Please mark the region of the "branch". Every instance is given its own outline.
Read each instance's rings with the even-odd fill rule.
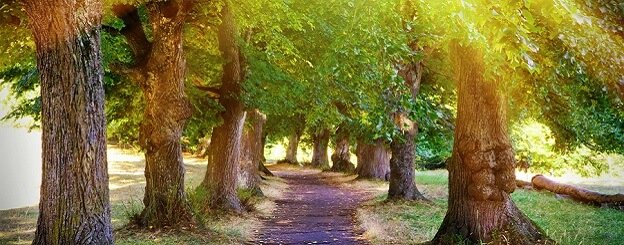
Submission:
[[[209,96],[213,98],[219,98],[221,94],[220,88],[206,86],[201,84],[199,80],[193,80],[193,86],[200,90],[205,92],[208,93]]]
[[[140,19],[137,8],[135,6],[127,4],[118,4],[113,6],[113,13],[124,22],[125,26],[119,31],[126,39],[132,50],[135,57],[135,65],[138,66],[144,65],[151,50],[151,44],[147,38]]]

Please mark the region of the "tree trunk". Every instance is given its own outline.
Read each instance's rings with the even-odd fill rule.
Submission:
[[[624,206],[624,194],[619,194],[609,195],[591,191],[578,187],[570,185],[558,183],[547,178],[541,175],[537,175],[532,178],[531,184],[537,189],[544,189],[558,194],[570,196],[571,198],[580,202],[592,204],[596,205],[615,206]]]
[[[407,119],[405,115],[401,114],[400,116],[400,122],[396,125],[405,125],[402,129],[401,136],[394,139],[390,145],[392,155],[390,161],[390,179],[388,195],[388,200],[427,200],[419,191],[416,185],[415,180],[415,136],[417,133],[417,129],[416,125]]]
[[[391,115],[396,126],[401,130],[400,135],[394,137],[390,145],[391,152],[390,167],[390,182],[388,196],[388,200],[426,200],[426,198],[421,194],[416,186],[415,179],[415,140],[418,130],[418,126],[409,119],[405,107],[399,111]],[[415,100],[419,92],[422,75],[422,63],[408,63],[400,66],[399,75],[403,77],[405,83],[410,90],[411,96]],[[415,46],[411,49],[417,50]]]
[[[359,140],[356,148],[357,164],[356,172],[358,175],[358,179],[368,179],[389,180],[390,176],[390,156],[389,152],[385,146],[383,140],[379,139],[373,144],[369,144]]]
[[[145,108],[139,134],[139,141],[145,153],[146,161],[146,167],[145,171],[146,183],[144,202],[145,207],[140,216],[140,224],[145,227],[155,228],[183,224],[193,220],[190,207],[186,201],[184,180],[185,170],[182,154],[181,138],[187,119],[192,115],[190,103],[185,93],[184,79],[185,71],[185,63],[183,51],[182,34],[184,22],[184,14],[178,11],[183,11],[175,0],[166,2],[151,2],[146,4],[151,24],[153,37],[149,58],[145,66],[145,82],[142,86],[145,103]]]
[[[274,175],[265,165],[266,161],[265,152],[264,150],[266,146],[267,138],[268,135],[263,131],[261,142],[260,155],[260,160],[258,164],[258,169],[263,173],[268,176],[274,176]]]
[[[238,178],[239,182],[238,184],[239,188],[250,190],[255,195],[263,195],[262,191],[260,188],[259,183],[261,179],[258,170],[258,163],[262,163],[261,156],[261,151],[263,151],[262,137],[263,135],[263,126],[266,120],[266,116],[261,113],[257,110],[251,110],[247,112],[247,117],[248,125],[244,128],[243,136],[240,166]]]
[[[289,138],[286,155],[285,159],[281,162],[283,162],[291,164],[298,164],[297,155],[298,146],[300,138],[300,133],[296,131],[294,131],[289,137]]]
[[[313,153],[311,163],[312,167],[321,169],[325,170],[330,168],[329,164],[328,153],[328,146],[330,137],[330,133],[329,129],[322,129],[321,131],[313,134]]]
[[[335,150],[331,157],[332,163],[331,171],[339,172],[352,173],[355,171],[355,166],[350,160],[350,154],[349,133],[345,126],[341,125],[338,129],[336,133],[336,145]]]
[[[113,236],[111,223],[106,151],[106,140],[104,108],[103,70],[100,44],[101,2],[96,0],[92,1],[31,0],[25,2],[25,9],[30,19],[30,24],[36,45],[37,63],[41,84],[42,114],[42,180],[37,227],[33,244],[113,244]]]
[[[240,52],[237,40],[237,32],[234,17],[231,11],[229,1],[226,1],[221,11],[221,23],[218,29],[219,48],[225,61],[223,67],[222,84],[220,90],[220,98],[219,102],[225,110],[219,114],[224,122],[213,130],[208,159],[208,168],[202,186],[207,189],[210,196],[208,203],[210,208],[236,212],[242,212],[243,210],[236,190],[241,148],[241,137],[245,118],[244,105],[240,100],[241,90],[241,85],[244,76],[240,58]]]
[[[453,244],[459,240],[467,240],[473,243],[507,244],[510,240],[515,244],[537,244],[554,243],[543,235],[542,231],[518,209],[510,197],[516,186],[514,167],[515,163],[514,155],[507,130],[503,98],[497,88],[498,84],[494,81],[485,78],[485,68],[483,53],[472,47],[462,46],[458,43],[452,43],[451,48],[452,60],[458,84],[458,112],[453,153],[449,168],[449,195],[448,210],[445,218],[433,241],[434,244]]]

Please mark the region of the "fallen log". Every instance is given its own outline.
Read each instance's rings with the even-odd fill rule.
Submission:
[[[604,194],[592,191],[579,187],[567,184],[558,183],[547,178],[542,175],[537,175],[532,178],[531,183],[535,189],[545,189],[549,191],[553,192],[557,194],[569,196],[571,198],[580,202],[592,204],[597,205],[613,207],[624,207],[624,194],[616,194],[612,195]]]
[[[529,189],[533,189],[532,184],[533,183],[522,180],[516,179],[516,185],[518,188]]]

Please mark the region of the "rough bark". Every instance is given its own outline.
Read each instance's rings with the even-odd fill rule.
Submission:
[[[503,99],[496,83],[490,79],[484,79],[485,65],[483,61],[483,53],[472,47],[453,43],[450,48],[458,89],[458,115],[452,159],[449,166],[449,198],[446,216],[433,241],[434,244],[454,244],[458,239],[474,243],[482,242],[496,244],[540,244],[551,243],[537,226],[518,209],[510,197],[516,186],[514,154],[507,130]]]
[[[325,170],[330,168],[329,163],[328,152],[328,148],[330,136],[330,132],[329,129],[322,129],[321,131],[313,134],[313,150],[312,159],[310,164],[312,167],[321,169]]]
[[[100,28],[102,7],[100,1],[32,0],[24,3],[35,42],[38,68],[41,84],[42,112],[41,116],[42,134],[42,178],[38,221],[33,244],[113,244],[113,238],[110,211],[106,150],[102,56],[100,49]]]
[[[558,183],[547,178],[541,175],[537,175],[532,178],[531,184],[537,189],[545,189],[552,192],[559,194],[570,196],[571,198],[580,202],[587,203],[595,205],[616,206],[624,206],[624,194],[619,194],[609,195],[595,192],[571,185]]]
[[[388,200],[426,200],[426,198],[421,194],[416,185],[415,180],[415,137],[417,130],[416,126],[402,115],[403,116],[399,124],[403,126],[400,137],[395,138],[390,145],[391,153],[392,155],[390,161],[390,180],[388,195]]]
[[[333,153],[331,157],[332,163],[331,171],[340,172],[353,173],[355,170],[355,166],[350,160],[350,150],[349,133],[345,126],[341,125],[336,132],[336,146]]]
[[[187,13],[192,6],[189,1],[177,0],[150,2],[146,3],[152,37],[151,42],[147,38],[137,8],[131,5],[121,4],[113,6],[113,11],[126,25],[119,31],[126,39],[134,54],[134,65],[129,68],[121,68],[113,66],[139,84],[143,92],[145,107],[139,133],[139,142],[145,154],[146,162],[145,174],[146,184],[143,202],[145,207],[138,218],[138,224],[144,227],[157,228],[184,225],[193,220],[186,198],[184,181],[185,169],[183,162],[181,138],[186,122],[192,113],[190,103],[184,91],[185,60],[184,60],[182,35]]]
[[[219,103],[225,108],[219,115],[224,120],[221,125],[213,129],[208,158],[208,168],[202,186],[207,189],[210,196],[208,203],[209,208],[237,212],[243,211],[236,189],[241,147],[241,137],[245,118],[244,105],[240,99],[242,82],[244,78],[239,47],[237,41],[237,32],[234,17],[231,11],[229,1],[226,1],[221,11],[221,23],[218,28],[219,48],[225,61],[222,74]]]
[[[281,162],[292,164],[299,164],[297,158],[297,156],[298,146],[301,134],[297,131],[294,131],[289,137],[287,148],[286,156],[284,160],[280,161]]]
[[[257,110],[251,110],[247,112],[247,124],[244,129],[242,142],[240,167],[238,175],[238,187],[244,189],[251,191],[255,195],[263,195],[262,191],[260,188],[259,184],[261,180],[258,170],[258,163],[262,163],[261,154],[263,150],[262,138],[263,134],[263,126],[266,120],[266,116],[261,113]]]
[[[357,163],[356,173],[358,174],[358,179],[375,179],[387,181],[390,179],[390,153],[384,144],[383,140],[379,139],[374,144],[370,144],[363,141],[358,141],[356,149]]]

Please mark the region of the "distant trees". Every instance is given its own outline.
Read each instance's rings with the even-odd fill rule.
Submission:
[[[42,163],[43,167],[38,219],[36,232],[33,244],[113,244],[113,232],[111,224],[106,149],[105,129],[102,55],[100,49],[101,2],[96,0],[74,1],[48,0],[43,1],[33,0],[24,2],[24,7],[29,18],[30,27],[35,40],[37,61],[41,90]]]

